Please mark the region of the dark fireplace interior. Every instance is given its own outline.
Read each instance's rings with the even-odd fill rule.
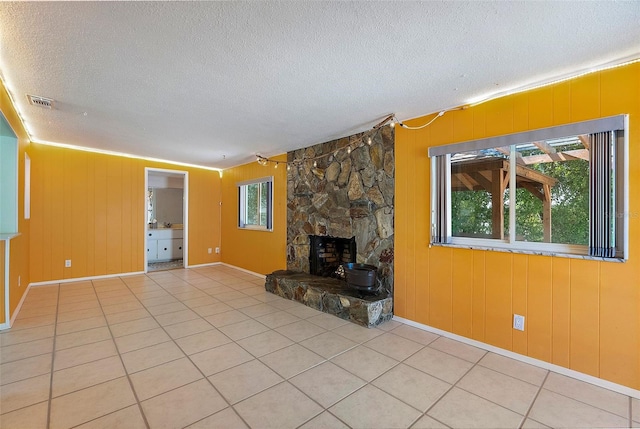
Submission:
[[[356,262],[356,244],[355,237],[349,238],[344,238],[327,236],[309,235],[310,241],[309,266],[310,270],[310,274],[325,277],[339,277],[337,270],[342,264]]]

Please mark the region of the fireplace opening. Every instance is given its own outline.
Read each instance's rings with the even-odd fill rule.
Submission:
[[[309,260],[310,274],[325,277],[344,277],[338,273],[342,264],[353,263],[356,261],[356,246],[355,237],[350,238],[310,235],[310,249]]]

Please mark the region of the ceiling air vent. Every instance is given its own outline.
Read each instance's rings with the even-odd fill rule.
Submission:
[[[32,105],[48,109],[52,109],[54,100],[52,99],[47,98],[39,96],[31,95],[27,95],[27,97],[31,105]]]

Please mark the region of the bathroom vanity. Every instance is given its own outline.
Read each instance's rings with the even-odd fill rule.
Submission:
[[[157,229],[147,229],[146,243],[147,253],[147,258],[148,262],[168,261],[183,258],[183,228],[159,228]]]

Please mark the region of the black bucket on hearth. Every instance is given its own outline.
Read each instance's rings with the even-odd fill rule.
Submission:
[[[355,263],[343,264],[345,279],[350,287],[363,292],[376,292],[378,288],[378,285],[376,281],[376,277],[377,267],[371,265]]]

